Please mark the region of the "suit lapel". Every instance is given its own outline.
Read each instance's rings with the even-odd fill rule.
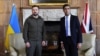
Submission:
[[[65,18],[64,16],[62,22],[64,27],[65,29]]]
[[[72,26],[73,16],[71,14],[70,21],[70,27],[72,31]]]

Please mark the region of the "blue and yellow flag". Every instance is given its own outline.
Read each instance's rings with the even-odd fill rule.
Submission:
[[[20,27],[18,17],[16,9],[16,7],[13,3],[12,10],[10,20],[6,33],[5,43],[5,47],[8,51],[9,49],[9,36],[8,38],[9,34],[20,33],[21,31],[20,32]]]

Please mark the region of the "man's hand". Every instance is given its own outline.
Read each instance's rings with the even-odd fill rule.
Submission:
[[[62,41],[60,42],[61,44],[61,48],[64,49],[64,45]]]
[[[28,47],[30,47],[30,43],[28,42],[25,43],[26,47],[30,48]]]
[[[82,43],[78,43],[77,46],[78,50],[80,47],[81,49]]]
[[[46,45],[45,41],[42,41],[42,46],[45,46]]]

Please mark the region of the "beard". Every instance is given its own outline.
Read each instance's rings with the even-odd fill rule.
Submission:
[[[33,16],[38,16],[38,14],[33,14]]]
[[[34,18],[38,18],[38,12],[37,14],[35,13],[33,14],[32,14]]]
[[[38,13],[33,13],[33,16],[38,16]]]

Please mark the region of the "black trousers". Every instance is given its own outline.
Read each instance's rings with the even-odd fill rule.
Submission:
[[[66,56],[78,56],[78,50],[77,45],[73,44],[71,37],[66,37],[66,41],[64,43],[65,50],[66,54]]]
[[[42,54],[42,48],[41,41],[30,41],[30,47],[28,48],[26,48],[26,56],[41,56]]]

